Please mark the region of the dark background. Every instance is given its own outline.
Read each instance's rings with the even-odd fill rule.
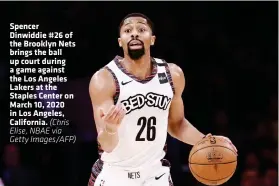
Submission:
[[[146,14],[155,23],[156,44],[152,51],[152,56],[165,59],[166,61],[178,64],[184,71],[187,83],[183,97],[185,106],[186,117],[202,132],[228,136],[239,150],[239,161],[236,173],[225,186],[276,186],[278,177],[278,121],[277,117],[278,93],[277,89],[278,23],[278,2],[5,2],[1,2],[1,54],[0,58],[1,92],[1,152],[0,177],[7,186],[50,186],[63,185],[67,186],[86,185],[91,171],[91,167],[98,157],[95,128],[92,115],[92,109],[88,93],[88,84],[93,73],[113,59],[115,55],[121,54],[121,50],[117,45],[118,31],[118,26],[122,18],[128,13],[139,12]],[[78,142],[73,145],[9,145],[8,105],[9,47],[9,22],[40,24],[40,31],[73,31],[77,47],[73,49],[64,49],[64,55],[67,59],[67,75],[69,79],[68,83],[59,86],[59,92],[75,93],[75,99],[66,102],[65,114],[72,123],[66,133],[78,135]],[[169,145],[167,157],[172,162],[172,175],[175,186],[190,186],[201,185],[192,176],[187,167],[187,162],[190,146],[169,138]],[[12,179],[15,184],[9,183]]]

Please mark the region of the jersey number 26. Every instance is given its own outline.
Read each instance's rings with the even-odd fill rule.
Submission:
[[[141,127],[137,135],[135,140],[138,141],[154,141],[156,137],[156,117],[153,116],[149,118],[144,117],[140,117],[138,120],[137,125]],[[143,136],[142,134],[145,128],[147,129],[146,132],[146,137],[141,137]]]

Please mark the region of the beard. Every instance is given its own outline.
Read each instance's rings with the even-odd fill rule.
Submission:
[[[145,53],[145,50],[143,46],[141,49],[131,50],[128,46],[128,53],[129,57],[133,60],[137,60],[141,58]]]
[[[128,49],[128,53],[129,57],[133,60],[137,60],[141,58],[145,53],[144,43],[142,41],[138,40],[141,44],[142,46],[142,48],[138,49],[132,49],[129,47],[130,43],[134,40],[132,40],[126,45],[128,45],[127,47]]]

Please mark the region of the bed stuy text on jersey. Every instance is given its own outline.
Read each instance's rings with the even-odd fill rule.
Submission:
[[[128,99],[124,100],[121,101],[126,110],[126,114],[128,114],[135,110],[143,108],[145,106],[152,107],[156,107],[160,109],[165,110],[167,109],[171,101],[171,98],[167,96],[164,95],[151,92],[150,92],[145,95],[141,94],[137,94],[133,96],[130,96]]]

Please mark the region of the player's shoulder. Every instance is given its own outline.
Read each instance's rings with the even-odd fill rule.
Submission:
[[[174,63],[168,63],[168,64],[170,71],[171,75],[177,77],[183,76],[184,78],[184,74],[183,71],[181,67]]]
[[[95,81],[104,80],[109,81],[113,80],[113,77],[111,71],[110,66],[113,62],[113,60],[111,60],[111,61],[106,64],[106,65],[102,67],[92,75],[91,81]]]
[[[98,89],[109,89],[114,90],[115,88],[115,84],[113,76],[109,69],[106,65],[94,73],[91,78],[89,85],[91,88]]]
[[[175,92],[182,92],[185,86],[185,77],[183,71],[177,64],[173,63],[168,63],[169,69],[171,75],[175,90]]]

